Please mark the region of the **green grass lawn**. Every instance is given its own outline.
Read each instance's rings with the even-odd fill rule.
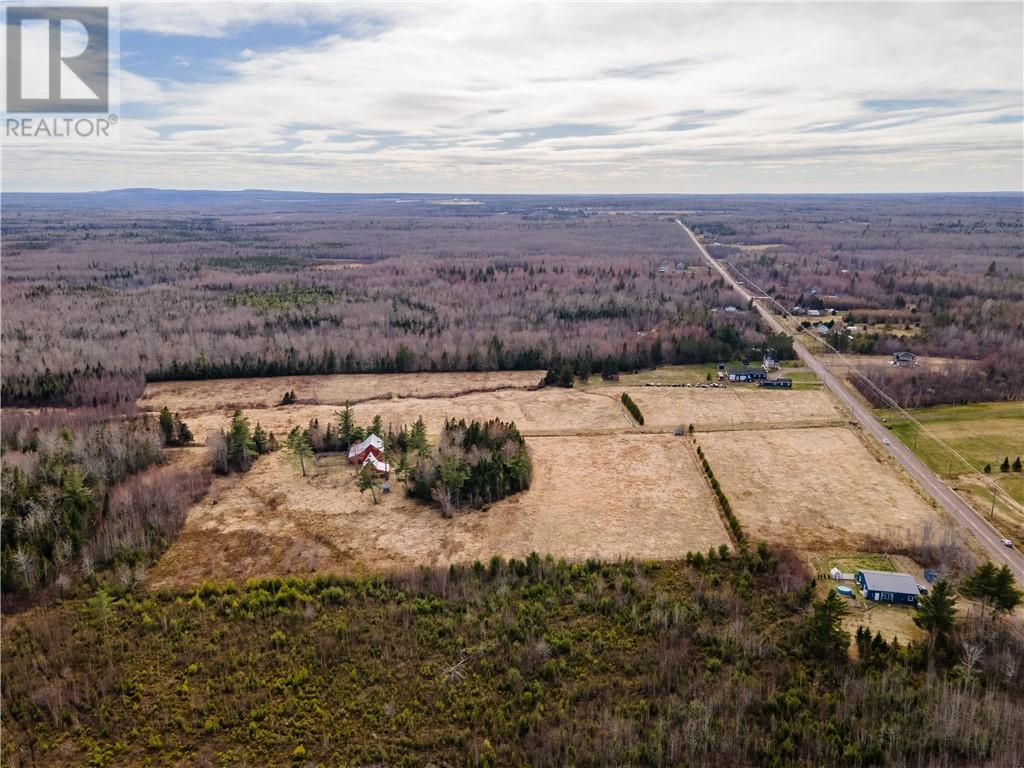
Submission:
[[[951,446],[967,460],[974,469],[982,470],[987,463],[992,467],[992,477],[1019,502],[1024,503],[1024,476],[1018,473],[1001,473],[998,468],[1004,457],[1009,457],[1011,464],[1015,457],[1024,455],[1024,402],[997,402],[915,409],[909,412],[930,432]],[[887,420],[887,425],[897,437],[915,452],[932,470],[945,477],[952,477],[964,474],[967,470],[963,463],[954,458],[935,440],[915,425],[894,415],[889,409],[876,410],[876,415]]]

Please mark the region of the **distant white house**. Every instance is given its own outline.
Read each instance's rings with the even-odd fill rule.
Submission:
[[[891,364],[898,367],[913,367],[917,365],[917,355],[909,351],[904,351],[900,352],[894,353]]]

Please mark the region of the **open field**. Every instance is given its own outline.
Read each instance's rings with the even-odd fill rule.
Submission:
[[[999,465],[1006,456],[1012,462],[1016,456],[1024,456],[1024,402],[992,402],[952,406],[938,406],[910,410],[911,415],[921,423],[926,429],[967,459],[974,469],[982,470],[986,463],[991,464],[994,480],[1013,479],[1008,475],[1000,478]],[[925,432],[918,433],[917,426],[886,410],[878,410],[877,415],[888,419],[887,423],[892,432],[934,471],[946,477],[959,476],[966,469],[955,459],[951,460],[948,452]],[[1016,498],[1024,505],[1024,495]]]
[[[666,435],[621,435],[528,439],[534,465],[532,489],[481,511],[471,511],[446,521],[433,508],[405,497],[399,484],[376,505],[369,494],[358,491],[354,472],[338,457],[322,457],[317,475],[305,480],[288,456],[281,452],[262,457],[248,474],[221,480],[207,498],[191,510],[185,529],[149,575],[154,585],[186,585],[211,580],[327,570],[352,574],[489,559],[494,554],[523,557],[535,550],[573,559],[600,557],[673,558],[729,542],[710,493],[682,440]]]
[[[827,392],[764,390],[742,385],[716,389],[605,386],[583,389],[505,389],[456,395],[484,382],[515,384],[503,374],[428,374],[422,375],[301,377],[287,382],[297,393],[312,392],[324,399],[379,390],[392,395],[353,406],[360,425],[380,414],[387,425],[409,425],[422,415],[431,436],[439,432],[446,417],[513,420],[527,438],[535,466],[532,489],[487,508],[444,520],[435,509],[406,498],[400,484],[377,505],[356,489],[355,474],[339,456],[320,456],[315,476],[304,480],[285,452],[262,457],[248,474],[216,479],[209,496],[191,510],[183,533],[154,569],[154,583],[190,584],[208,578],[231,578],[328,570],[358,573],[526,554],[535,550],[569,558],[634,556],[665,559],[729,542],[716,505],[685,442],[667,433],[679,425],[695,424],[700,442],[751,538],[794,544],[806,552],[852,546],[870,539],[912,534],[936,514],[891,467],[876,460],[844,422],[843,415]],[[164,403],[197,414],[187,418],[198,440],[226,425],[230,412],[227,402],[263,402],[283,389],[283,379],[256,379],[248,383],[233,380],[227,393],[204,381],[152,386],[140,406],[155,409]],[[334,420],[338,405],[302,403],[244,409],[250,419],[280,436],[316,417],[322,426]],[[618,400],[628,390],[645,415],[645,427],[637,427]],[[443,391],[452,395],[428,397],[398,394]]]
[[[358,423],[368,423],[379,413],[387,426],[410,425],[422,415],[430,433],[439,433],[446,417],[513,420],[525,435],[555,435],[615,433],[624,431],[667,432],[680,425],[694,424],[700,430],[840,424],[844,416],[826,392],[770,390],[744,385],[720,389],[701,389],[609,386],[590,389],[547,388],[539,390],[505,389],[454,396],[398,396],[399,385],[392,385],[390,376],[341,376],[295,377],[291,382],[298,395],[311,384],[336,393],[371,392],[374,379],[382,398],[358,403],[353,408]],[[254,379],[250,390],[242,380],[228,380],[231,393],[220,396],[210,382],[179,382],[164,389],[149,389],[139,407],[156,411],[165,404],[187,417],[198,440],[203,441],[208,431],[222,428],[235,406],[225,405],[229,398],[235,402],[260,402],[283,388],[277,379]],[[284,407],[273,405],[245,408],[246,415],[280,437],[296,425],[306,425],[315,417],[323,426],[334,420],[340,405],[300,403]],[[484,374],[412,374],[395,376],[408,393],[445,385],[451,393],[476,389],[471,384],[486,380]],[[646,420],[643,428],[637,427],[618,401],[623,391],[628,391],[640,407]],[[351,385],[342,380],[349,378],[360,380]],[[459,377],[470,377],[464,386]]]
[[[805,550],[845,548],[858,549],[875,540],[895,546],[913,540],[925,522],[939,520],[938,515],[893,468],[874,457],[851,429],[829,427],[813,429],[784,429],[755,432],[717,432],[697,436],[736,514],[750,536],[780,543],[796,543]]]
[[[1007,456],[1011,463],[1018,456],[1024,456],[1024,402],[988,402],[974,404],[913,409],[909,412],[932,434],[950,446],[968,461],[973,469],[981,471],[989,463],[992,471],[988,479],[998,485],[1013,501],[997,496],[993,504],[993,494],[977,475],[970,473],[961,461],[955,458],[935,439],[912,423],[902,419],[887,410],[876,411],[879,416],[889,419],[887,423],[894,434],[934,471],[945,478],[1005,535],[1019,542],[1024,540],[1024,475],[1011,471],[1003,474],[998,467]]]
[[[378,413],[386,426],[412,425],[421,415],[431,435],[439,433],[447,417],[485,420],[495,418],[514,421],[523,434],[575,434],[583,432],[618,432],[631,429],[633,424],[615,397],[567,389],[554,388],[534,391],[508,389],[449,397],[396,397],[359,403],[353,406],[356,422],[367,425]],[[291,406],[244,409],[248,416],[279,437],[296,425],[306,426],[314,417],[323,425],[336,420],[339,405],[313,405],[300,403]],[[232,409],[210,411],[189,417],[189,423],[200,442],[208,432],[224,427]]]
[[[647,427],[668,429],[693,423],[697,430],[748,429],[761,427],[839,424],[845,420],[845,416],[828,393],[820,390],[799,391],[773,390],[747,385],[732,385],[723,389],[684,389],[644,387],[626,389],[643,412]],[[618,388],[615,397],[625,388]]]
[[[278,405],[285,391],[293,390],[301,403],[340,405],[371,399],[385,399],[389,397],[429,397],[458,394],[466,391],[508,388],[525,388],[536,386],[544,375],[544,371],[506,371],[473,373],[366,374],[293,376],[149,383],[138,403],[141,409],[156,410],[164,406],[183,415],[201,414],[213,410],[240,408],[265,408]]]

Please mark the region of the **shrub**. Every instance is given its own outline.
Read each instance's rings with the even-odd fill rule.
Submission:
[[[644,418],[639,408],[627,392],[623,392],[621,395],[621,401],[626,408],[639,425],[644,425]]]

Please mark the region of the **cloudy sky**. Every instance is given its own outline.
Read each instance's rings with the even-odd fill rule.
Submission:
[[[1021,190],[1024,186],[1024,6],[1018,2],[995,4],[552,4],[189,4],[123,4],[120,9],[120,141],[112,144],[6,140],[3,149],[3,190],[83,190],[131,187],[303,189],[315,191],[560,192],[820,192]]]

